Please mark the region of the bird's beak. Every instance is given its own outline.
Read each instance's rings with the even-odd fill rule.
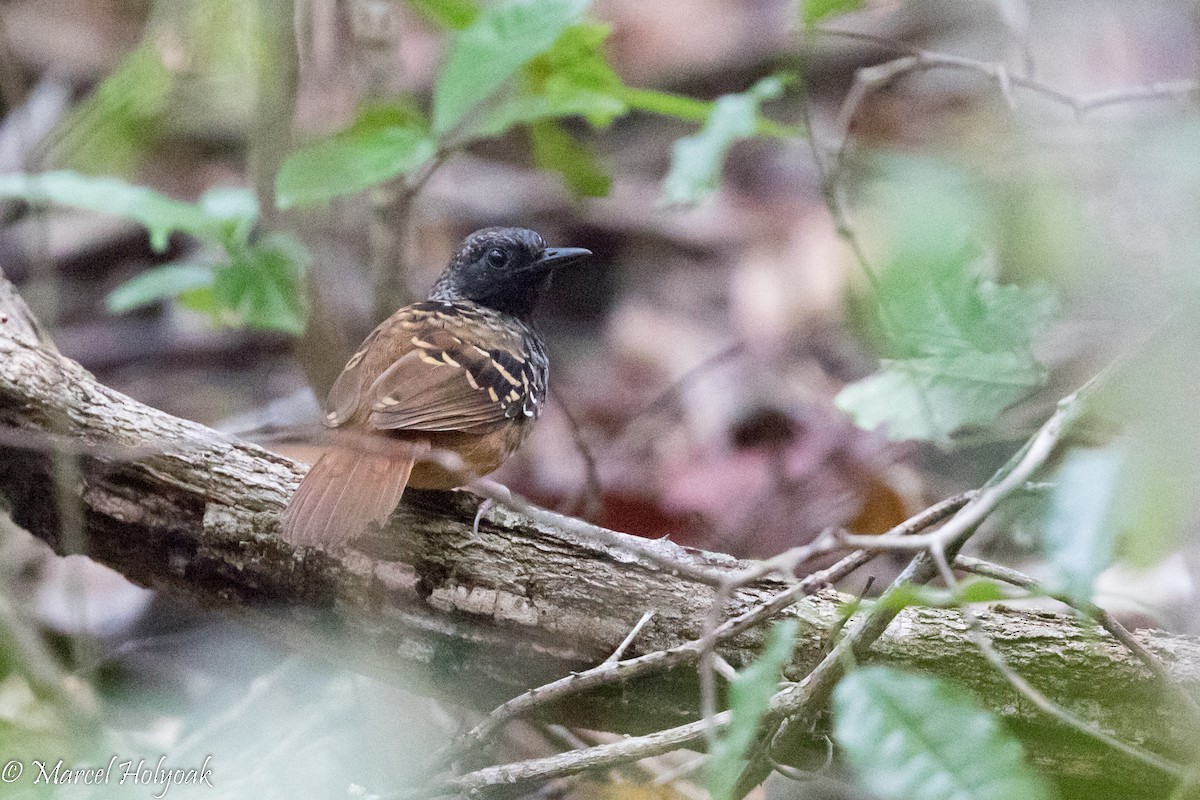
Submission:
[[[592,251],[582,248],[546,248],[534,266],[540,270],[551,270],[577,263],[592,255]]]

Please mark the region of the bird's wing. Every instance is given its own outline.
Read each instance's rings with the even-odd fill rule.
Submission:
[[[365,339],[358,349],[348,361],[330,389],[326,403],[325,423],[331,427],[340,426],[353,416],[358,407],[367,377],[363,368],[363,364],[368,352],[386,325],[386,323],[375,328]]]
[[[522,352],[518,336],[500,336],[501,346],[485,347],[468,341],[469,330],[465,327],[445,328],[437,324],[422,325],[411,337],[412,350],[394,362],[366,390],[365,397],[370,409],[367,425],[379,430],[459,431],[487,431],[515,418],[535,416],[543,391],[543,378]]]

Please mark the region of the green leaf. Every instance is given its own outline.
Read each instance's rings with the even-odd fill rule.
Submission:
[[[301,244],[289,236],[279,234],[269,237],[238,254],[227,264],[217,270],[213,291],[222,323],[301,334],[306,323],[307,308],[303,287],[303,276],[309,262],[309,255]]]
[[[860,10],[865,7],[865,0],[802,0],[802,19],[806,27],[810,29],[818,23],[829,17]]]
[[[695,204],[716,190],[724,158],[731,145],[738,140],[754,136],[757,130],[758,110],[762,102],[781,96],[785,81],[779,77],[770,77],[759,81],[747,92],[722,96],[717,100],[702,129],[697,134],[679,139],[673,146],[672,163],[663,185],[663,202],[669,203]]]
[[[160,134],[172,84],[172,73],[164,63],[160,49],[152,43],[143,43],[129,53],[117,68],[52,133],[49,141],[47,163],[97,174],[126,174],[134,169],[145,152]]]
[[[473,0],[406,0],[407,4],[427,19],[436,24],[449,29],[460,30],[470,25],[479,14],[479,4]]]
[[[909,606],[920,606],[942,608],[954,608],[960,605],[970,603],[987,603],[1010,599],[1015,596],[1011,590],[996,581],[980,578],[972,578],[961,582],[955,590],[933,587],[925,585],[904,584],[896,589],[888,592],[877,601],[885,607],[894,610],[901,610]]]
[[[219,223],[218,234],[222,244],[228,249],[244,245],[249,239],[258,221],[259,211],[257,198],[250,190],[222,186],[207,190],[199,199],[198,204],[202,212],[209,218]]]
[[[436,145],[405,110],[375,108],[364,111],[350,128],[331,137],[314,142],[293,152],[284,162],[276,177],[276,203],[281,208],[323,203],[334,197],[354,193],[417,169],[435,156]]]
[[[485,6],[472,23],[454,37],[447,61],[435,85],[433,105],[433,132],[440,137],[454,128],[472,108],[489,97],[531,59],[549,49],[564,31],[582,15],[588,6],[588,0],[499,0]]]
[[[176,297],[185,292],[212,285],[215,277],[213,269],[209,266],[194,264],[171,264],[150,269],[124,283],[110,292],[106,298],[106,306],[111,313],[122,313],[170,298]]]
[[[1028,764],[1019,742],[1005,730],[998,716],[979,707],[970,695],[947,681],[873,665],[850,673],[836,687],[833,698],[833,734],[868,792],[887,800],[1048,800],[1054,796],[1048,784]]]
[[[36,175],[14,174],[0,176],[0,196],[35,203],[51,203],[109,214],[134,220],[149,229],[152,247],[161,252],[166,248],[169,236],[176,232],[187,233],[214,243],[223,243],[247,236],[257,219],[258,209],[252,194],[242,189],[212,190],[197,204],[174,200],[145,187],[132,185],[118,178],[85,176],[69,171],[56,171]]]
[[[989,426],[1005,408],[1027,396],[1044,383],[1046,371],[1031,353],[1032,340],[1042,332],[1057,311],[1053,296],[1042,287],[1001,286],[990,279],[990,264],[981,257],[973,239],[989,228],[988,208],[970,180],[947,167],[924,159],[878,159],[885,171],[869,190],[866,204],[887,249],[887,261],[866,302],[869,331],[885,357],[877,373],[845,388],[835,402],[865,429],[885,426],[892,439],[927,439],[946,446],[963,426]]]
[[[952,433],[968,425],[985,425],[992,422],[999,412],[1026,396],[1045,382],[1045,369],[1029,356],[1010,352],[992,353],[966,351],[960,354],[901,360],[884,360],[878,372],[846,387],[834,398],[837,407],[851,416],[859,427],[870,430],[885,426],[888,437],[894,440],[919,439],[948,444]]]
[[[1111,447],[1103,449],[1075,448],[1068,453],[1053,477],[1054,486],[1045,523],[1044,548],[1056,574],[1050,587],[1078,601],[1090,601],[1095,578],[1112,563],[1116,550],[1117,521],[1115,515],[1115,500],[1124,472],[1126,457],[1122,447]]]
[[[611,30],[609,26],[593,22],[581,22],[567,28],[550,49],[533,59],[523,68],[520,86],[508,96],[497,101],[466,134],[468,138],[498,136],[517,124],[527,124],[547,119],[575,116],[585,117],[594,127],[603,127],[629,109],[621,98],[625,88],[604,57],[603,46]]]
[[[500,135],[516,125],[569,116],[583,116],[595,127],[603,127],[629,109],[621,97],[625,87],[604,58],[603,47],[610,30],[609,26],[593,22],[583,22],[568,27],[549,50],[531,60],[522,70],[520,85],[506,97],[499,98],[464,134],[465,138],[482,138]]]
[[[768,709],[770,699],[777,690],[782,668],[789,660],[794,650],[799,625],[796,620],[790,619],[773,626],[762,654],[756,661],[739,672],[729,685],[730,709],[733,715],[730,723],[720,734],[712,747],[706,767],[707,784],[712,800],[732,800],[733,790],[760,724]]]
[[[574,138],[556,122],[542,121],[529,126],[529,131],[534,162],[538,168],[556,171],[561,174],[568,188],[575,196],[602,197],[609,193],[611,186],[611,178],[597,162],[594,153]]]

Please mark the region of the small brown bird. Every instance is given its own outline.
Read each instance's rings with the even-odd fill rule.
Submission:
[[[283,537],[295,545],[342,546],[365,532],[370,524],[385,525],[407,485],[420,489],[450,489],[493,471],[523,442],[539,413],[547,392],[548,358],[543,340],[530,324],[530,316],[554,269],[578,262],[592,253],[582,248],[547,248],[540,234],[522,228],[486,228],[467,237],[424,301],[399,309],[368,335],[332,386],[326,405],[325,425],[339,429],[338,438],[306,474],[283,515]],[[453,454],[450,459],[432,457],[438,453]]]

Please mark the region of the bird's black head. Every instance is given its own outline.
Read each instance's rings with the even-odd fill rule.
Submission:
[[[491,308],[524,317],[531,314],[541,292],[548,282],[553,269],[577,262],[592,254],[588,250],[580,248],[547,248],[540,234],[528,229],[494,227],[476,231],[464,240],[459,250],[435,284],[429,296],[431,300],[470,300]]]

